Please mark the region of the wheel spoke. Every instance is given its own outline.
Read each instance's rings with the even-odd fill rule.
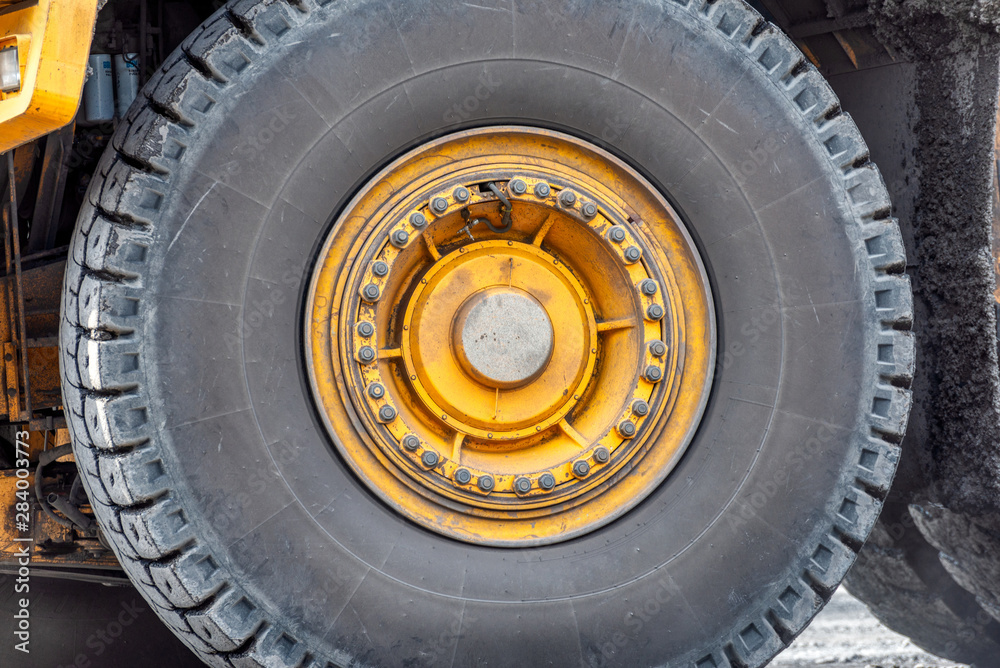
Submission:
[[[635,318],[624,318],[622,319],[611,320],[597,323],[597,328],[598,332],[603,332],[624,329],[629,329],[635,327],[636,323]]]
[[[590,443],[564,419],[559,422],[559,427],[564,434],[569,437],[582,449],[589,447]]]
[[[537,232],[532,242],[533,245],[540,247],[544,238],[553,225],[556,219],[552,214],[549,214]]]

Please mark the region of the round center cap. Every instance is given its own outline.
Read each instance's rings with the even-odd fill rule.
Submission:
[[[454,323],[453,342],[462,366],[477,379],[491,387],[508,388],[524,385],[538,376],[551,358],[553,347],[553,328],[545,309],[533,296],[520,289],[511,287],[495,287],[478,292],[470,297],[461,307]]]

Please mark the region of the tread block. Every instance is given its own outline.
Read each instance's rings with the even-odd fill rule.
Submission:
[[[101,480],[111,500],[120,506],[126,507],[150,500],[162,495],[170,489],[170,482],[157,449],[149,447],[141,447],[124,454],[102,457],[99,462]]]
[[[741,0],[720,0],[711,5],[709,17],[715,28],[731,39],[744,42],[748,39],[752,30],[762,19],[760,15]]]
[[[766,71],[773,80],[782,81],[788,78],[792,71],[804,59],[796,46],[779,30],[769,24],[749,45],[750,51],[750,58]]]
[[[856,555],[844,544],[831,535],[822,540],[820,545],[813,552],[806,562],[805,570],[815,583],[832,594],[833,590],[837,587],[853,563]]]
[[[300,11],[294,11],[285,0],[234,0],[229,7],[231,13],[245,25],[250,26],[254,38],[262,43],[269,43],[281,37],[304,19]]]
[[[846,176],[846,189],[856,216],[864,221],[873,221],[878,216],[887,217],[892,208],[888,193],[882,175],[874,163],[868,163],[858,168],[852,169]]]
[[[85,273],[80,283],[77,293],[77,312],[73,324],[88,331],[89,335],[101,340],[112,338],[112,333],[124,334],[131,333],[140,325],[140,306],[141,290],[94,275]]]
[[[134,105],[129,111],[138,110],[130,129],[126,132],[117,132],[111,141],[115,149],[134,160],[150,165],[154,169],[169,173],[176,170],[183,155],[192,139],[190,134],[186,128],[147,106]]]
[[[819,127],[819,135],[831,161],[842,170],[853,168],[854,164],[868,157],[868,149],[858,129],[849,114],[841,113]]]
[[[78,375],[76,386],[96,391],[125,391],[137,387],[143,376],[141,368],[138,342],[131,338],[116,339],[101,341],[88,336],[79,336],[76,342],[75,370]]]
[[[734,633],[727,648],[732,655],[741,663],[745,665],[763,665],[773,656],[784,648],[784,644],[778,634],[765,619],[760,618],[749,621],[745,621]]]
[[[865,541],[871,528],[877,519],[882,507],[881,502],[862,490],[853,490],[847,493],[834,512],[836,513],[836,525],[842,534],[859,545]]]
[[[228,658],[235,668],[298,668],[305,661],[307,652],[305,644],[298,641],[287,633],[276,627],[267,627],[246,654]]]
[[[194,539],[194,533],[186,513],[173,498],[166,498],[157,502],[151,507],[123,510],[120,515],[124,535],[135,550],[144,559],[158,559],[179,549]]]
[[[186,619],[193,632],[200,637],[217,651],[228,652],[234,651],[249,639],[263,623],[263,616],[260,610],[252,604],[242,590],[237,588],[229,588],[215,598],[207,608],[188,615]]]
[[[190,608],[200,605],[224,585],[224,574],[213,557],[199,549],[191,549],[175,559],[167,562],[149,564],[149,573],[156,587],[171,605],[181,608]]]
[[[905,269],[906,261],[905,249],[899,229],[898,220],[894,219],[873,222],[863,227],[862,232],[867,253],[873,269],[881,271],[893,271],[900,272]]]
[[[839,108],[840,103],[836,95],[824,77],[811,63],[800,76],[795,78],[788,91],[789,96],[805,117],[815,124],[820,124],[825,121],[827,116]]]
[[[110,452],[121,451],[148,441],[151,433],[146,407],[141,398],[135,395],[121,395],[105,396],[90,394],[84,396],[83,421],[87,429],[87,441],[100,451]]]
[[[895,330],[883,330],[879,337],[877,344],[876,356],[879,376],[886,382],[908,384],[912,381],[915,365],[915,340],[912,332]]]
[[[885,275],[877,278],[874,282],[873,292],[875,309],[881,323],[888,326],[899,325],[908,327],[913,321],[913,301],[909,278],[905,275]]]
[[[145,89],[147,96],[153,105],[183,124],[193,126],[205,119],[205,115],[211,107],[205,102],[217,99],[225,93],[218,82],[209,79],[190,64],[182,50],[176,50],[165,62],[159,71],[147,84]]]
[[[799,580],[788,585],[782,592],[773,606],[771,611],[776,621],[784,628],[793,635],[800,633],[809,623],[815,614],[822,606],[824,602],[820,597],[806,582]]]
[[[167,184],[161,175],[138,170],[119,157],[108,166],[107,174],[98,187],[90,187],[87,196],[90,204],[106,212],[113,212],[127,217],[139,223],[151,224],[159,214],[167,189]]]
[[[900,437],[904,434],[911,406],[911,397],[909,391],[890,385],[880,384],[875,390],[871,405],[870,417],[873,428],[882,433]]]
[[[858,465],[857,472],[859,480],[868,488],[883,495],[888,494],[895,472],[900,453],[899,447],[872,436],[867,436],[859,448]]]

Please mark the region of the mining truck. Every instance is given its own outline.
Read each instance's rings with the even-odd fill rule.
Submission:
[[[1000,6],[978,0],[290,0],[8,0],[0,3],[0,181],[4,268],[0,290],[0,560],[8,605],[5,665],[180,665],[186,660],[227,667],[510,666],[745,668],[764,666],[805,628],[842,582],[886,624],[937,655],[987,668],[1000,656],[1000,389],[997,354],[996,123],[1000,76]],[[131,586],[191,653],[102,663],[92,637],[58,655],[53,634],[87,624],[38,591],[69,591],[80,582]]]

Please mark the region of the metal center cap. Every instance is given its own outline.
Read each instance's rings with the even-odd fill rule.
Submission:
[[[469,298],[462,306],[455,321],[453,333],[455,348],[464,368],[480,381],[492,387],[509,388],[524,385],[537,377],[547,365],[553,350],[553,328],[545,309],[533,296],[517,288],[497,287],[480,291]]]

